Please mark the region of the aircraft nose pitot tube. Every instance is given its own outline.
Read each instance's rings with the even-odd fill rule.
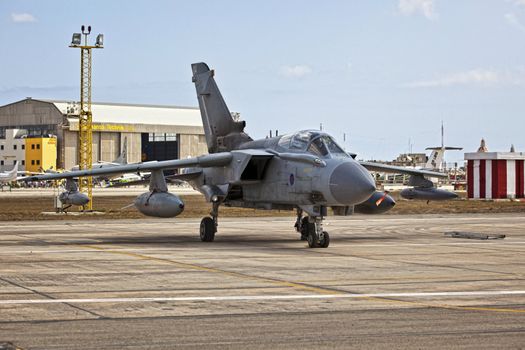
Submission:
[[[147,192],[140,195],[135,199],[134,206],[143,214],[148,216],[168,218],[169,217],[174,217],[182,213],[184,209],[184,204],[178,196],[168,192]]]
[[[340,204],[351,205],[362,203],[368,199],[374,193],[376,189],[374,180],[367,170],[355,161],[348,161],[337,166],[333,171],[330,177],[329,187],[332,195]]]
[[[83,193],[76,191],[78,192],[72,192],[67,191],[60,193],[59,198],[62,204],[80,206],[82,206],[86,205],[89,201],[89,199],[87,195]]]

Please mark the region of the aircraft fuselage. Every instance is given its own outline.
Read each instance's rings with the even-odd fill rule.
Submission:
[[[218,168],[203,168],[200,176],[190,182],[193,187],[201,192],[210,202],[215,195],[224,205],[265,209],[292,209],[300,206],[309,212],[316,213],[320,206],[352,206],[366,201],[375,192],[375,183],[369,172],[351,157],[338,148],[332,147],[334,152],[330,153],[329,148],[323,149],[323,143],[334,142],[328,134],[315,131],[305,131],[300,133],[309,133],[309,139],[300,146],[305,150],[290,148],[290,141],[281,139],[290,137],[287,135],[248,142],[232,152],[234,159],[229,166]]]

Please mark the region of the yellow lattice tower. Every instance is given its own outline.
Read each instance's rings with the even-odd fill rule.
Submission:
[[[92,60],[92,54],[91,50],[94,48],[103,48],[103,34],[97,36],[95,46],[88,45],[88,36],[91,31],[91,26],[85,27],[84,24],[81,28],[82,34],[78,33],[74,33],[70,47],[81,48],[81,77],[79,123],[79,138],[78,151],[79,170],[85,170],[92,169],[92,124],[91,101],[91,82]],[[87,194],[89,198],[89,202],[82,208],[85,210],[92,210],[92,185],[93,187],[92,177],[81,177],[79,180],[79,190]],[[84,35],[84,44],[81,43],[82,35]]]

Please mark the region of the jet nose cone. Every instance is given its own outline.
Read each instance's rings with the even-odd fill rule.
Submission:
[[[331,175],[329,184],[332,195],[339,203],[349,205],[361,203],[367,200],[376,191],[375,183],[369,172],[354,160],[353,162],[345,162],[336,167]]]

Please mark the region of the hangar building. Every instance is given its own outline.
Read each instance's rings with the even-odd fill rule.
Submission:
[[[128,162],[133,162],[185,158],[189,156],[196,156],[207,153],[207,148],[199,109],[195,107],[102,103],[92,103],[93,129],[93,162],[101,161],[110,162],[116,159],[126,144]],[[43,138],[56,137],[57,156],[56,168],[69,169],[78,164],[78,127],[79,104],[75,102],[26,98],[26,99],[0,107],[0,144],[11,133],[7,130],[16,130],[17,138]],[[5,158],[4,151],[14,152],[10,149],[2,149],[0,153],[0,159]],[[12,167],[13,160],[10,159],[7,163]],[[19,164],[23,163],[21,158]]]

